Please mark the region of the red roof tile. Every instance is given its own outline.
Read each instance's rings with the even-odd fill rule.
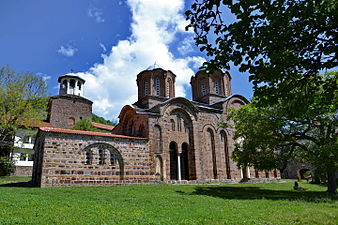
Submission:
[[[143,140],[147,140],[147,138],[135,137],[122,135],[107,133],[95,132],[91,131],[75,130],[59,128],[47,127],[41,127],[39,128],[41,131],[50,132],[64,133],[75,134],[83,135],[100,136],[112,137],[121,138],[136,139]]]
[[[93,122],[92,121],[92,125],[97,128],[110,131],[113,130],[114,126],[111,126],[99,123]]]

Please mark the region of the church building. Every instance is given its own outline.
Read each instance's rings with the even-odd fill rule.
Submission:
[[[92,107],[92,102],[82,96],[85,81],[77,76],[67,75],[59,77],[60,89],[59,95],[51,98],[49,105],[48,121],[52,126],[40,128],[34,145],[35,155],[33,174],[33,182],[37,186],[112,185],[116,184],[169,183],[227,182],[253,178],[276,178],[280,176],[278,171],[258,171],[253,168],[237,168],[236,163],[230,158],[234,147],[234,129],[217,126],[219,122],[226,122],[230,108],[238,108],[248,103],[247,99],[240,95],[233,95],[231,89],[231,77],[229,73],[217,70],[212,74],[208,74],[202,71],[197,72],[191,79],[192,101],[182,97],[175,97],[175,83],[176,75],[171,71],[154,66],[137,74],[138,101],[133,104],[124,106],[119,115],[119,123],[108,133],[75,130],[71,129],[75,122],[84,118],[91,119]]]

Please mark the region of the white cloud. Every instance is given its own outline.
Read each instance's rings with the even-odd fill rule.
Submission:
[[[105,53],[107,50],[104,44],[100,43],[99,44],[100,46]]]
[[[62,55],[69,57],[72,57],[76,52],[77,51],[79,50],[74,47],[70,45],[69,45],[65,47],[62,45],[58,50],[57,52]]]
[[[90,8],[88,11],[87,15],[92,18],[94,18],[97,23],[101,23],[105,21],[102,16],[103,14],[102,10],[97,8]]]
[[[86,80],[84,91],[85,96],[94,102],[93,108],[96,113],[109,119],[115,119],[118,115],[124,104],[131,104],[137,101],[137,94],[136,75],[143,70],[155,62],[164,69],[171,70],[177,75],[176,80],[176,96],[185,96],[185,91],[184,86],[190,83],[190,79],[194,72],[190,67],[195,68],[205,60],[200,57],[195,57],[175,58],[169,49],[169,45],[174,41],[176,35],[181,32],[185,32],[184,28],[187,23],[182,12],[184,5],[183,0],[160,1],[156,0],[149,0],[145,1],[137,0],[127,0],[132,13],[131,36],[126,40],[120,40],[117,45],[108,50],[107,54],[102,55],[103,59],[102,63],[95,64],[88,72],[77,74]]]
[[[180,53],[181,55],[185,55],[194,51],[193,47],[195,43],[195,40],[193,39],[193,35],[189,35],[188,37],[184,38],[183,42],[182,40],[182,45],[177,48],[177,49]]]

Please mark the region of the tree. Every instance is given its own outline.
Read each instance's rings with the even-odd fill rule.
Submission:
[[[0,156],[8,157],[13,143],[13,137],[16,130],[20,127],[25,127],[27,121],[43,119],[46,111],[45,106],[46,101],[44,97],[45,95],[46,85],[43,79],[30,73],[17,73],[11,70],[9,66],[0,67]]]
[[[288,0],[238,1],[232,4],[225,0],[196,0],[190,10],[186,11],[186,15],[190,22],[186,29],[192,28],[196,34],[195,40],[201,51],[205,51],[211,59],[203,67],[210,71],[219,68],[229,69],[232,62],[241,72],[250,72],[249,80],[254,84],[254,103],[250,106],[245,107],[233,116],[238,130],[237,137],[244,136],[252,137],[256,135],[240,131],[241,123],[249,125],[249,119],[259,119],[261,115],[268,123],[258,123],[251,129],[263,132],[266,125],[270,129],[261,134],[274,141],[269,143],[259,151],[248,143],[255,143],[253,139],[245,140],[242,148],[243,152],[234,157],[240,162],[247,157],[246,163],[254,162],[254,154],[247,154],[251,150],[261,158],[260,162],[270,162],[268,153],[263,161],[265,148],[269,149],[269,155],[273,150],[272,146],[280,148],[285,142],[283,138],[278,138],[274,135],[284,131],[295,139],[293,144],[288,143],[286,147],[293,148],[298,145],[297,149],[301,149],[306,145],[310,145],[302,153],[311,155],[307,159],[315,162],[314,158],[318,158],[316,164],[318,168],[326,164],[325,157],[331,157],[332,148],[336,147],[337,137],[337,117],[333,116],[337,114],[337,74],[327,74],[323,77],[318,73],[338,66],[337,54],[337,4],[332,0],[306,0],[292,1]],[[335,174],[331,170],[327,170],[329,179],[329,192],[334,193]],[[230,23],[225,20],[221,12],[228,9],[236,18],[235,22]],[[325,131],[330,138],[331,144],[325,144]],[[260,136],[256,136],[257,142],[261,144]],[[314,140],[307,140],[309,134]]]
[[[255,94],[259,103],[268,104],[282,97],[289,97],[288,92],[293,86],[288,88],[283,84],[290,83],[308,82],[308,78],[317,74],[321,70],[334,68],[338,65],[337,54],[338,50],[337,39],[337,3],[333,0],[305,0],[295,1],[285,0],[239,1],[230,5],[228,0],[215,0],[211,1],[203,0],[196,0],[190,10],[186,11],[186,15],[190,22],[186,29],[192,28],[196,34],[195,40],[201,51],[205,51],[211,59],[203,65],[210,70],[217,68],[224,68],[229,69],[231,61],[241,71],[250,73],[249,79],[253,82]],[[224,20],[222,12],[229,9],[236,18],[235,22],[229,24]]]
[[[277,103],[272,106],[263,107],[258,105],[255,100],[230,114],[229,119],[234,121],[235,127],[235,138],[241,138],[242,142],[236,146],[232,157],[242,166],[253,166],[260,170],[270,170],[276,168],[283,170],[290,159],[300,159],[313,164],[318,172],[327,174],[328,178],[328,191],[331,193],[336,193],[336,179],[335,174],[338,169],[338,137],[337,133],[338,119],[338,72],[331,72],[324,75],[317,75],[315,79],[321,79],[321,85],[317,87],[318,81],[313,83],[307,91],[311,93],[307,95],[310,99],[307,103],[307,107],[300,113],[291,109],[295,107],[297,110],[297,104],[302,104],[299,100],[297,96],[302,94],[302,90],[300,86],[294,90],[295,98],[289,101],[290,105],[286,105],[282,102]]]
[[[102,130],[97,128],[92,125],[92,121],[86,118],[80,120],[75,123],[72,129],[77,130],[92,131],[96,132],[100,132],[105,133],[109,131]]]
[[[115,123],[111,122],[113,121],[107,120],[105,118],[98,116],[97,115],[93,113],[92,116],[92,121],[94,122],[103,124],[111,126],[115,126]]]

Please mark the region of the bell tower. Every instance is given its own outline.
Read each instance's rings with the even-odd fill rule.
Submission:
[[[202,102],[202,103],[211,104],[215,102],[220,99],[227,97],[231,95],[231,78],[230,74],[219,69],[217,69],[211,74],[206,73],[204,70],[199,71],[193,76],[191,78],[192,93],[193,101]]]
[[[60,83],[59,95],[69,94],[72,95],[83,96],[83,86],[85,82],[86,81],[77,76],[67,74],[63,76],[61,76],[58,78],[58,82]]]
[[[83,97],[83,88],[85,80],[79,77],[69,74],[58,77],[58,81],[60,84],[59,95],[51,97],[49,101],[48,108],[48,113],[47,120],[53,127],[60,128],[66,128],[71,129],[77,121],[86,118],[90,120],[92,119],[92,106],[93,102]]]

